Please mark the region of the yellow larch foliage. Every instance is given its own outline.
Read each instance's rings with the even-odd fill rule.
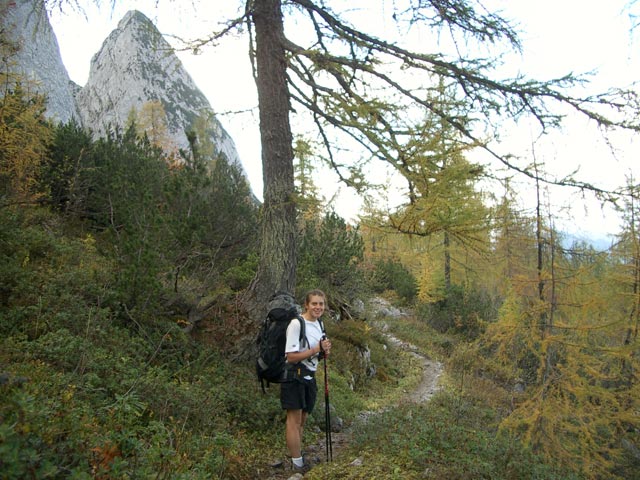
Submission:
[[[566,465],[582,473],[585,478],[609,478],[615,466],[622,463],[625,453],[625,442],[632,446],[636,440],[630,432],[636,431],[639,422],[640,400],[637,387],[623,371],[638,371],[639,365],[633,352],[637,352],[637,345],[622,345],[624,319],[622,311],[605,310],[605,302],[590,300],[585,292],[600,296],[596,288],[577,287],[578,282],[601,286],[602,282],[594,282],[594,273],[584,269],[579,276],[567,278],[561,289],[571,301],[557,308],[552,326],[542,329],[546,303],[525,297],[519,289],[513,289],[503,303],[497,322],[490,325],[481,341],[485,352],[493,352],[490,361],[507,371],[525,387],[522,393],[514,396],[513,409],[499,427],[519,437],[536,452],[557,463]]]
[[[52,128],[44,118],[44,98],[38,95],[29,97],[20,84],[15,84],[0,100],[0,194],[3,204],[24,203],[35,201],[39,195],[37,191],[37,177],[48,146],[52,139]]]
[[[425,303],[433,303],[443,299],[443,290],[441,269],[439,265],[435,265],[430,255],[425,254],[420,257],[420,270],[416,278],[418,286],[418,300]]]

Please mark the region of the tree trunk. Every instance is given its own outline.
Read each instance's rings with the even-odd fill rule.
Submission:
[[[447,294],[451,294],[451,263],[450,240],[449,234],[446,230],[444,233],[444,271],[445,287]]]
[[[257,75],[256,82],[258,93],[264,191],[264,201],[261,222],[261,241],[259,265],[256,276],[248,290],[244,304],[252,318],[259,322],[263,317],[268,298],[276,291],[285,290],[294,293],[296,274],[295,218],[292,134],[289,120],[290,100],[287,86],[283,20],[280,0],[255,0],[253,12],[253,22],[255,29]]]
[[[632,303],[629,316],[630,322],[625,336],[624,345],[628,346],[636,342],[640,323],[640,240],[638,234],[636,214],[635,194],[629,198],[629,234],[631,246],[631,255],[633,268],[632,275]],[[624,356],[621,361],[622,365],[621,370],[626,381],[627,388],[631,389],[637,378],[636,373],[633,368],[633,361],[628,361]]]

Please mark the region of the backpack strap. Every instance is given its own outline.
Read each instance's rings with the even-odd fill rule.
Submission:
[[[310,348],[310,344],[306,336],[305,325],[305,319],[300,315],[296,315],[299,321],[301,326],[300,331],[300,341],[301,347],[303,344],[303,339],[306,344],[306,346]],[[324,339],[326,336],[326,332],[324,324],[320,318],[315,321],[319,322],[320,327]],[[318,355],[319,360],[324,359],[324,352],[321,348],[321,352]]]
[[[300,324],[300,335],[299,340],[302,347],[303,343],[303,339],[307,347],[311,347],[306,336],[305,321],[301,314],[296,316]],[[326,335],[326,331],[322,321],[319,317],[317,320],[319,323],[323,335]]]
[[[307,338],[306,337],[305,325],[305,321],[301,314],[296,316],[296,317],[300,323],[301,328],[300,329],[300,338],[299,338],[301,345],[303,340],[309,348],[310,345]],[[326,335],[326,331],[323,323],[321,319],[319,318],[315,321],[318,321],[323,335]]]
[[[301,347],[305,345],[308,346],[310,345],[306,336],[306,327],[304,318],[300,315],[295,315],[298,320],[300,324],[300,331],[299,340]]]
[[[300,325],[300,334],[299,338],[300,346],[302,347],[306,345],[310,349],[310,343],[307,338],[306,333],[305,319],[299,313],[295,318],[297,319]],[[323,336],[327,334],[323,323],[318,317],[317,321],[319,322]],[[322,359],[324,355],[324,352],[321,352],[319,358]]]

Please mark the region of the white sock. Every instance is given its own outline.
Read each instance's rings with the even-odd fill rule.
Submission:
[[[292,461],[294,465],[298,467],[302,467],[304,466],[303,457],[300,457],[296,458],[292,458]]]

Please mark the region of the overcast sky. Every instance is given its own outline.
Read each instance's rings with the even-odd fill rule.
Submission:
[[[614,86],[625,86],[640,79],[640,43],[631,31],[631,20],[623,0],[486,0],[487,8],[498,6],[506,17],[512,19],[520,30],[524,51],[523,55],[510,57],[504,67],[505,74],[520,72],[541,80],[561,76],[571,72],[598,71],[593,80],[593,87],[601,90]],[[135,8],[150,18],[173,45],[177,45],[174,37],[189,39],[216,29],[219,19],[233,17],[243,2],[239,0],[212,1],[118,0],[113,10],[107,5],[98,8],[92,0],[79,0],[85,15],[69,7],[51,12],[51,22],[58,39],[63,60],[72,80],[81,85],[87,80],[91,58],[99,49],[103,41],[127,11]],[[248,59],[246,37],[228,39],[216,48],[207,48],[197,56],[185,51],[179,54],[184,65],[217,112],[247,111],[241,114],[220,116],[221,121],[234,140],[254,190],[259,197],[263,191],[257,113],[257,98]],[[562,134],[552,137],[536,147],[536,152],[547,164],[555,162],[559,175],[578,169],[583,180],[596,183],[605,179],[605,172],[609,177],[607,187],[623,184],[639,149],[631,146],[629,137],[620,140],[617,160],[610,156],[608,146],[591,132],[585,133],[583,121],[571,121]],[[399,38],[402,34],[391,19],[393,2],[385,0],[373,4],[368,0],[339,1],[335,4],[352,6],[354,18],[363,18],[367,10],[354,10],[359,5],[377,6],[367,23],[370,32],[385,38]],[[602,232],[616,230],[617,222],[610,213],[602,215],[592,202],[589,216],[581,221],[586,230]],[[512,142],[523,142],[520,151],[528,151],[532,138],[513,137]],[[343,204],[358,205],[357,199],[343,191]],[[330,178],[326,195],[330,196],[335,189],[335,181]],[[345,216],[355,215],[353,208],[341,213]],[[568,158],[574,159],[572,164],[567,163]],[[572,215],[582,215],[579,210]]]

